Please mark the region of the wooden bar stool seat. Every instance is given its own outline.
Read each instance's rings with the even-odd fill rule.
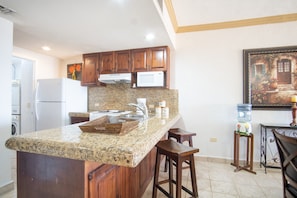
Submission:
[[[181,198],[181,189],[188,193],[193,197],[198,197],[198,193],[196,177],[194,157],[194,153],[199,152],[199,149],[184,145],[173,140],[169,139],[167,140],[159,141],[156,146],[157,148],[156,161],[154,178],[153,191],[153,198],[156,198],[157,194],[157,189],[159,190],[168,197],[173,197],[173,184],[177,185],[176,186],[176,198]],[[190,167],[191,179],[192,187],[192,191],[182,185],[182,163],[188,160]],[[159,181],[159,173],[160,167],[161,155],[165,155],[168,159],[169,163],[169,178],[163,181]],[[173,160],[176,165],[176,180],[173,179]],[[165,183],[169,183],[169,192],[166,191],[161,185]]]
[[[176,141],[182,144],[183,142],[187,141],[189,145],[189,146],[193,147],[193,142],[192,137],[197,135],[195,134],[197,133],[188,132],[179,128],[170,128],[168,132],[168,139],[172,139],[172,138],[176,139]],[[168,158],[166,157],[164,169],[165,173],[167,170]],[[187,160],[185,163],[189,164],[189,162]],[[190,166],[186,166],[182,168],[187,168]]]
[[[186,141],[188,141],[189,145],[190,146],[192,147],[193,146],[193,142],[192,137],[197,135],[195,134],[197,133],[188,132],[179,128],[171,128],[170,130],[169,128],[168,135],[168,139],[173,138],[174,138],[178,141],[176,142],[182,143]]]

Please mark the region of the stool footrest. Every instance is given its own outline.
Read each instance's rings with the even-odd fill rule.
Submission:
[[[168,183],[169,182],[169,179],[163,180],[158,182],[157,187],[158,189],[161,190],[161,191],[168,196],[170,196],[170,194],[167,191],[164,190],[165,189],[160,186],[160,184]],[[191,195],[194,196],[194,193],[190,190],[184,186],[182,184],[181,188],[186,192]],[[172,183],[174,183],[176,185],[176,181],[175,180],[171,180]],[[162,188],[162,190],[160,188]],[[162,190],[164,190],[164,192]],[[164,193],[165,191],[166,193]]]
[[[189,194],[193,196],[194,196],[194,193],[184,186],[182,184],[181,188]],[[175,184],[176,184],[176,181],[174,180],[171,181]]]
[[[159,185],[156,185],[156,189],[157,188],[164,194],[168,197],[171,198],[172,198],[174,197],[170,195],[164,188]]]
[[[167,172],[167,164],[169,161],[170,160],[166,158],[168,158],[166,155],[165,163],[164,172]],[[188,169],[190,166],[189,167],[190,163],[187,159],[186,161],[182,162],[188,164],[188,166],[183,166],[182,169]],[[176,163],[174,162],[173,161],[173,166],[177,167],[176,166]]]

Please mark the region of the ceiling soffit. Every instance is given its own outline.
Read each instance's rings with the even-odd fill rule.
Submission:
[[[220,29],[235,28],[249,26],[261,25],[266,24],[281,23],[286,22],[297,21],[297,13],[284,14],[269,16],[262,17],[252,18],[237,20],[224,21],[218,22],[209,23],[194,25],[187,25],[181,26],[179,25],[177,20],[176,11],[172,2],[174,0],[164,0],[173,28],[174,29],[176,33],[182,33],[199,31],[212,30]]]

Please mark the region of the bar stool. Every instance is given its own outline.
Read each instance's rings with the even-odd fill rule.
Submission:
[[[186,141],[189,143],[189,146],[193,147],[193,142],[192,137],[197,135],[194,133],[188,132],[179,128],[170,128],[168,132],[168,139],[175,138],[177,142],[182,143]],[[164,169],[164,172],[167,172],[167,166],[168,158],[166,157]],[[183,167],[183,168],[187,168],[190,166],[185,166],[187,167]],[[190,162],[186,161],[187,164],[190,164],[188,163]]]
[[[199,152],[199,149],[187,146],[170,139],[167,140],[159,141],[156,146],[157,148],[156,161],[154,178],[153,191],[153,198],[156,198],[157,194],[157,189],[159,190],[168,197],[173,197],[173,182],[176,186],[176,198],[181,198],[181,190],[183,190],[189,194],[194,197],[198,197],[198,193],[196,177],[195,168],[194,157],[194,153]],[[192,187],[192,191],[182,185],[182,163],[186,161],[189,161],[190,167],[191,179]],[[159,173],[160,167],[161,155],[168,157],[169,163],[169,179],[164,180],[159,182]],[[173,160],[176,164],[176,180],[173,180]],[[160,185],[165,183],[169,183],[169,193]]]
[[[178,141],[176,142],[182,143],[186,141],[188,141],[189,145],[190,146],[192,147],[193,146],[193,142],[192,137],[197,135],[195,134],[197,133],[194,133],[188,132],[179,128],[171,128],[170,130],[169,128],[168,135],[168,139],[173,138],[174,138]]]

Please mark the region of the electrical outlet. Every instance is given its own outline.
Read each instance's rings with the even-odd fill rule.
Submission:
[[[211,139],[210,137],[210,142],[217,142],[217,138],[216,137],[212,137]]]
[[[98,107],[99,105],[99,103],[95,103],[95,107]]]

